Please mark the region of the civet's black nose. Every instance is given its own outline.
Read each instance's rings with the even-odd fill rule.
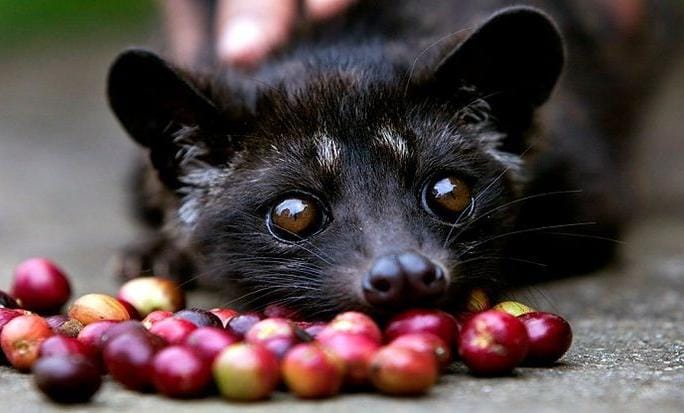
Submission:
[[[447,280],[442,268],[426,257],[416,252],[405,252],[397,254],[384,256],[376,260],[369,272],[364,275],[362,286],[365,298],[369,304],[378,307],[402,307],[417,303],[427,303],[440,297],[447,291]]]

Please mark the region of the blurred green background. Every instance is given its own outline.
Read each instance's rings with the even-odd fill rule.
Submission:
[[[155,3],[149,0],[0,0],[0,48],[8,50],[26,47],[28,43],[48,41],[68,41],[86,36],[105,35],[118,31],[144,26],[154,19],[155,11]]]

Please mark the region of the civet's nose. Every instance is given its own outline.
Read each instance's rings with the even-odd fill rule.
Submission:
[[[362,287],[365,298],[369,304],[378,307],[402,307],[417,303],[426,303],[441,297],[447,291],[447,280],[443,269],[438,265],[426,257],[416,252],[410,251],[397,254],[387,255],[377,259],[368,273],[364,275]]]

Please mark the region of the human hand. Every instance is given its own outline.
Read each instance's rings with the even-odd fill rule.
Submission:
[[[297,15],[297,0],[221,0],[217,12],[216,54],[219,60],[225,63],[241,66],[252,66],[262,60],[271,52],[286,43],[295,23]],[[321,21],[339,14],[352,4],[356,0],[304,0],[305,18],[310,21]]]
[[[304,19],[310,22],[322,21],[338,15],[354,4],[357,0],[217,0],[213,36],[215,56],[219,62],[240,67],[252,67],[258,64],[272,52],[287,42],[297,21],[300,1],[303,3]],[[164,11],[169,40],[175,59],[182,65],[192,65],[204,43],[210,41],[206,35],[206,29],[209,23],[201,9],[202,3],[195,0],[166,0],[161,3]]]

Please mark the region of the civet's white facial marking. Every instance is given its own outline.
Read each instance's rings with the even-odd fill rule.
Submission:
[[[193,227],[195,224],[199,215],[199,202],[196,198],[186,197],[183,201],[178,211],[178,217],[181,223],[188,227]]]
[[[386,127],[380,129],[375,143],[379,146],[393,152],[398,159],[407,159],[409,156],[409,149],[405,140],[398,134]]]
[[[178,210],[178,219],[181,224],[190,229],[194,228],[202,208],[206,203],[208,199],[212,199],[221,188],[221,183],[228,177],[231,172],[231,168],[216,168],[200,162],[193,163],[192,169],[188,170],[181,180],[184,186],[177,191],[182,195],[180,206]]]
[[[339,146],[335,141],[325,134],[320,134],[316,140],[317,161],[324,170],[330,171],[334,171],[340,160],[341,151]]]
[[[483,145],[485,152],[495,160],[503,165],[512,172],[518,174],[522,168],[523,164],[522,158],[518,155],[500,150],[501,143],[505,138],[504,134],[497,132],[486,132],[479,135],[479,140]]]

